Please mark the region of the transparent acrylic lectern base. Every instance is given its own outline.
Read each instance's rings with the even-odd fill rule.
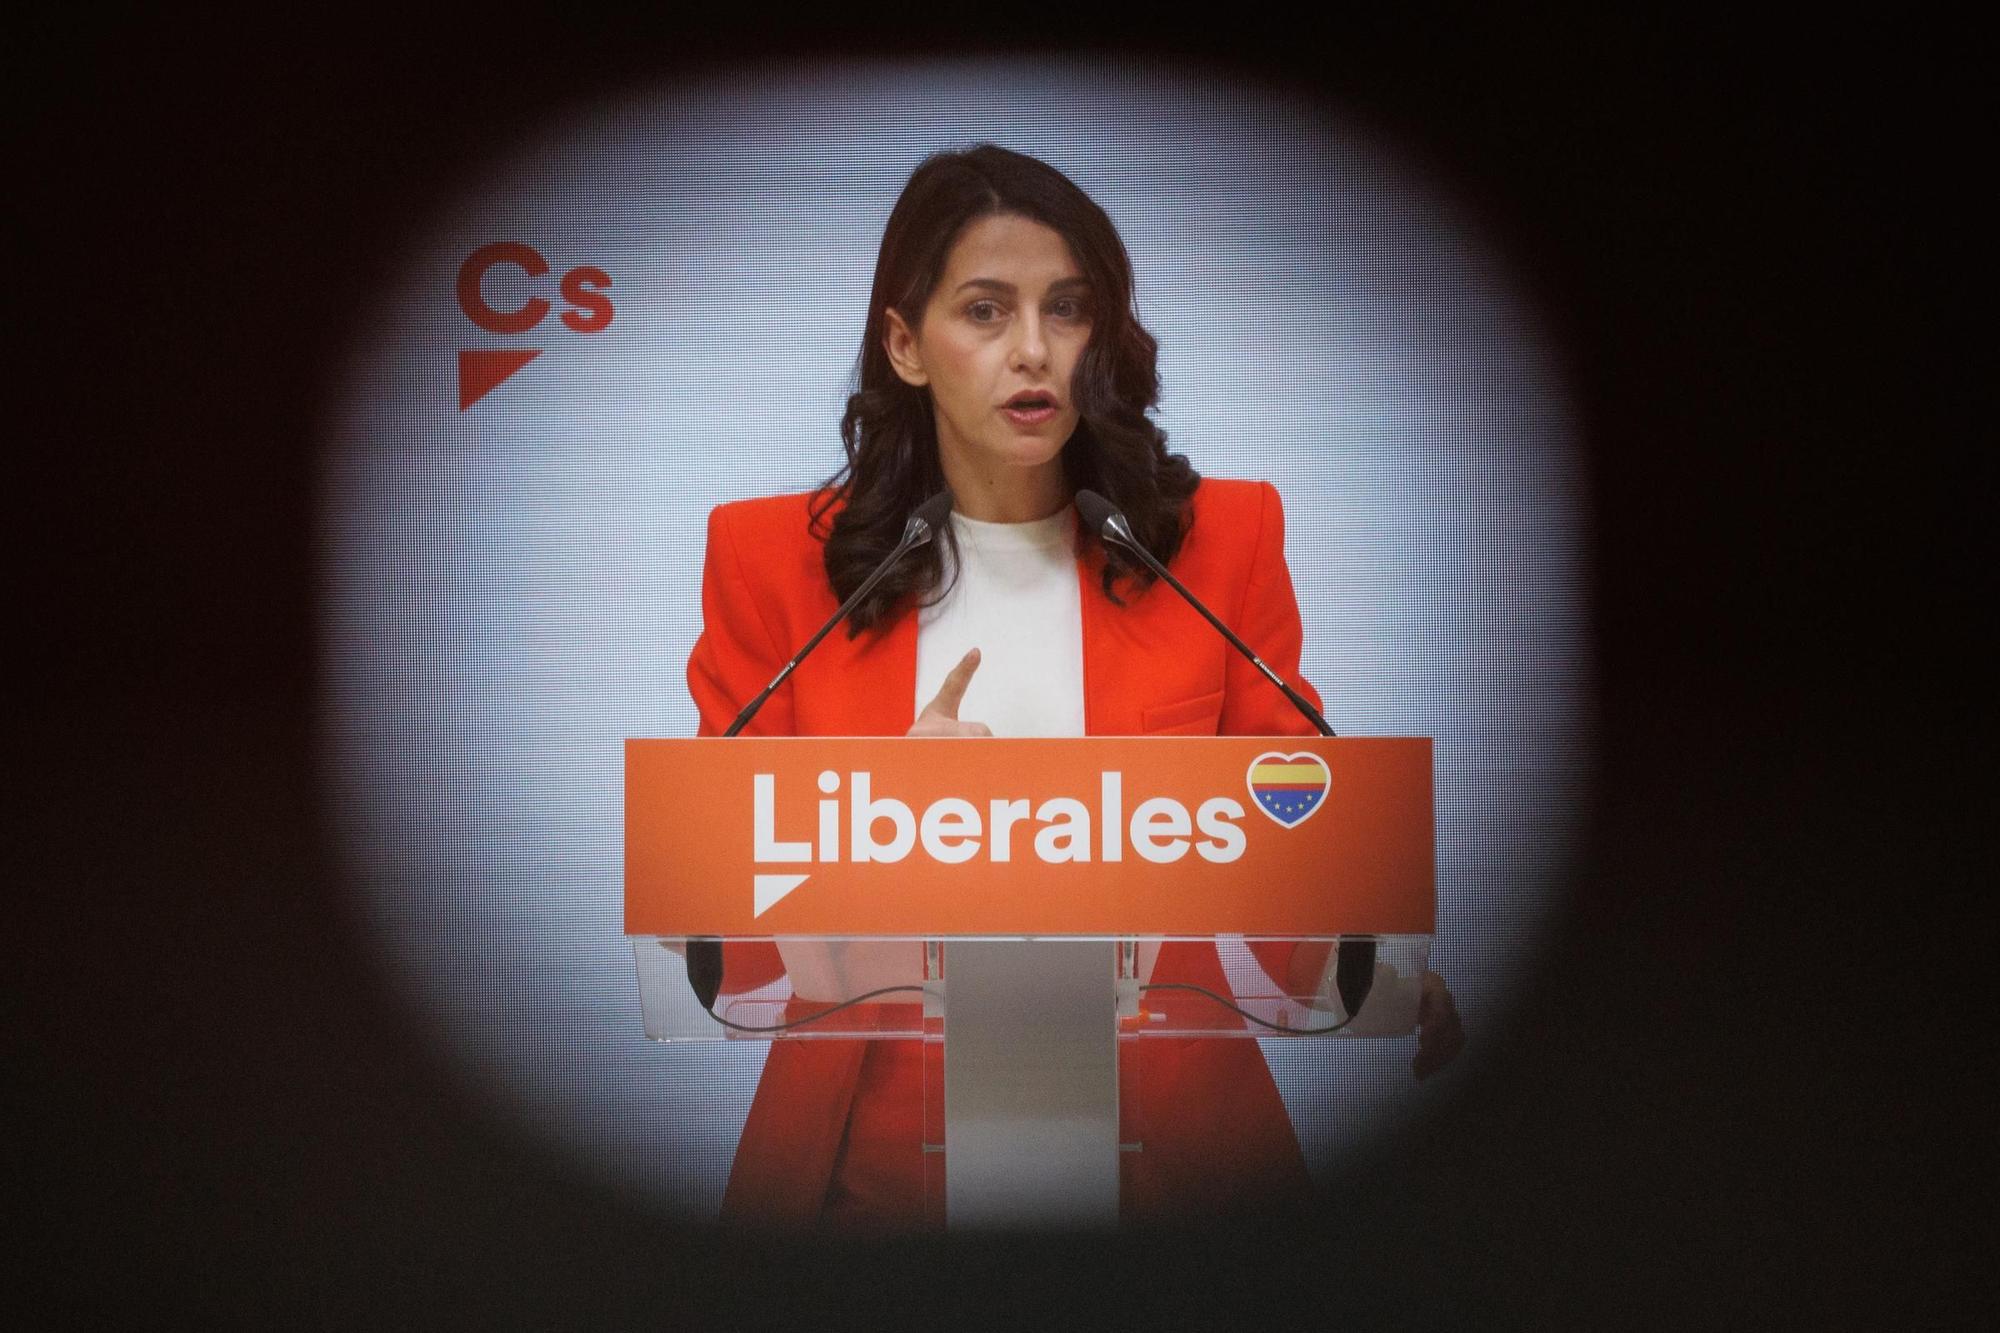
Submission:
[[[1285,1037],[1302,1040],[1405,1036],[1414,1032],[1430,936],[1377,936],[1372,980],[1359,1013],[1350,1017],[1342,1006],[1330,940],[1309,940],[1328,960],[1309,989],[1293,994],[1260,967],[1253,941],[1234,936],[1192,942],[1214,947],[1227,988],[1213,996],[1152,981],[1162,939],[781,939],[730,941],[713,1013],[703,1009],[689,982],[681,938],[634,937],[645,1033],[659,1041],[858,1039],[922,1043],[923,1141],[910,1147],[922,1155],[927,1222],[951,1227],[1108,1226],[1117,1222],[1122,1176],[1146,1142],[1137,1087],[1145,1062],[1135,1055],[1148,1039]]]

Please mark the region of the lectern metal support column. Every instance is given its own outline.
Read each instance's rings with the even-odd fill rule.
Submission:
[[[953,941],[947,947],[944,1036],[946,1223],[950,1228],[1115,1226],[1118,1220],[1119,1172],[1116,1004],[1112,950],[1101,941]]]

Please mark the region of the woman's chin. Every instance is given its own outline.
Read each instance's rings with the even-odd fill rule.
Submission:
[[[1034,473],[1061,466],[1061,456],[1069,435],[1052,430],[1046,433],[1010,432],[1004,435],[994,434],[981,437],[970,447],[960,446],[957,450],[945,449],[946,453],[956,453],[960,464],[972,475],[983,476],[995,484],[1003,477]]]
[[[993,456],[1011,466],[1026,470],[1037,470],[1059,461],[1067,436],[1052,433],[1045,435],[1019,435],[1001,442],[991,451]]]

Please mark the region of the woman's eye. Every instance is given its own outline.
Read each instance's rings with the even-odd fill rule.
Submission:
[[[1075,319],[1086,317],[1087,312],[1083,302],[1074,298],[1063,298],[1055,303],[1053,309],[1058,318]]]
[[[990,322],[999,316],[999,308],[996,303],[989,301],[978,301],[969,306],[967,312],[971,318],[977,322]]]

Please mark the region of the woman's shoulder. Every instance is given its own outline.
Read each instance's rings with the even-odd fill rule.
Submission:
[[[787,493],[725,502],[712,509],[709,520],[711,532],[721,529],[738,545],[749,543],[764,551],[794,546],[817,548],[821,541],[811,533],[815,506],[824,507],[830,491],[816,490]]]
[[[1211,539],[1224,533],[1237,539],[1256,538],[1265,522],[1282,511],[1276,489],[1268,481],[1220,478],[1203,476],[1190,501],[1194,523],[1190,539],[1206,530]]]
[[[1222,478],[1204,475],[1201,479],[1192,497],[1191,503],[1197,513],[1257,513],[1266,501],[1266,493],[1272,489],[1268,481]]]
[[[812,518],[815,499],[826,492],[806,491],[737,500],[716,505],[709,513],[705,578],[739,579],[759,603],[768,607],[796,602],[810,609],[831,595],[827,586],[822,538],[814,534]]]

